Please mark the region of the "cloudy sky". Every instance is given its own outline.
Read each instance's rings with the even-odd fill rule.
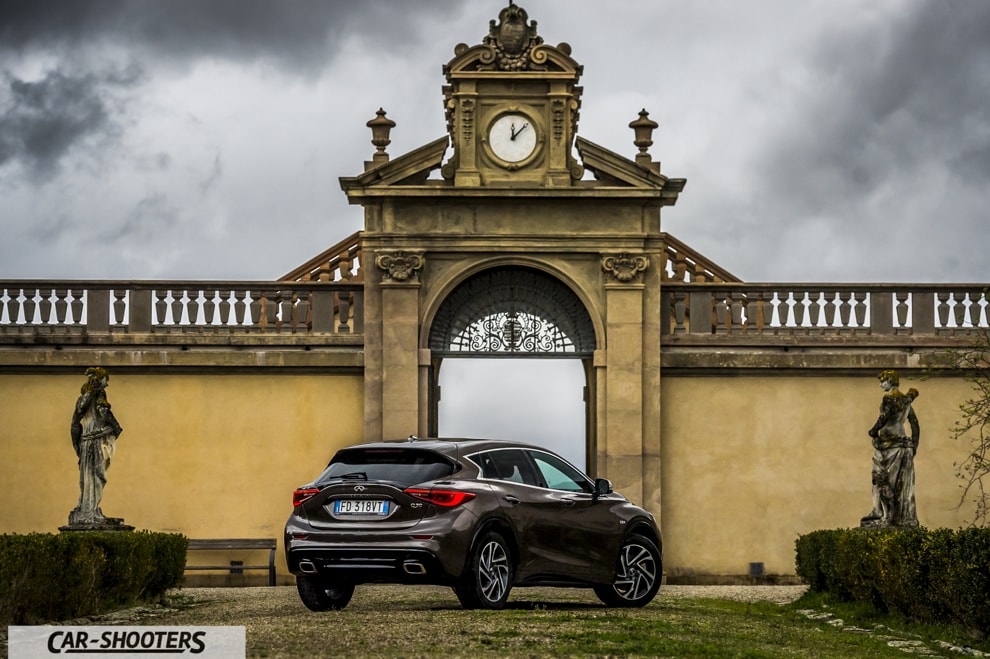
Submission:
[[[1,0],[0,25],[0,278],[276,278],[362,226],[361,209],[348,206],[336,179],[358,173],[373,151],[365,123],[381,105],[398,124],[389,152],[398,155],[444,135],[441,68],[458,42],[479,43],[504,0],[169,0]],[[528,0],[522,3],[547,43],[569,42],[585,69],[580,134],[630,158],[635,152],[628,124],[644,106],[661,125],[652,151],[668,175],[689,179],[678,205],[664,212],[664,228],[746,281],[986,281],[990,199],[990,3],[979,0],[666,1]]]
[[[389,153],[399,155],[444,135],[441,68],[459,42],[479,44],[504,0],[0,0],[0,278],[275,279],[361,227],[361,209],[347,205],[337,177],[356,175],[373,152],[365,123],[381,105],[397,123]],[[677,206],[664,210],[663,228],[746,281],[987,282],[990,200],[990,3],[980,0],[737,0],[684,2],[671,0],[520,0],[547,43],[568,42],[585,70],[580,135],[631,158],[635,152],[628,124],[645,107],[660,125],[652,152],[667,175],[689,179]]]

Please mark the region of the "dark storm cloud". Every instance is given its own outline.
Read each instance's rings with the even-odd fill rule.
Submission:
[[[207,57],[238,61],[266,60],[293,75],[309,75],[321,72],[350,35],[359,35],[374,48],[399,49],[420,38],[418,27],[435,24],[447,13],[459,13],[463,7],[453,0],[399,4],[382,0],[295,0],[289,3],[254,0],[35,0],[0,2],[0,62],[7,52],[7,66],[0,64],[0,78],[6,85],[0,92],[0,166],[22,161],[35,184],[47,181],[70,150],[87,139],[110,136],[133,99],[119,94],[116,107],[109,104],[109,93],[139,81],[138,69],[149,79],[158,68],[186,67]],[[12,67],[39,57],[47,68],[40,79],[24,79]],[[124,57],[127,63],[116,62],[126,73],[107,72],[108,62]]]
[[[28,81],[17,78],[8,73],[3,76],[4,87],[0,92],[0,167],[15,159],[23,161],[36,177],[45,179],[55,172],[60,161],[75,145],[92,137],[104,137],[114,133],[113,102],[109,96],[111,88],[130,85],[137,75],[134,71],[124,74],[115,73],[102,75],[86,74],[75,76],[57,71],[50,71],[38,81]]]
[[[967,179],[986,181],[990,168],[987,151],[990,146],[990,4],[979,2],[930,3],[906,5],[912,12],[888,24],[875,24],[821,43],[811,76],[819,83],[804,97],[805,110],[794,115],[793,123],[781,134],[782,142],[769,152],[765,164],[784,189],[804,191],[790,199],[796,213],[813,213],[827,204],[846,203],[856,205],[893,178],[932,163],[966,174]]]
[[[420,37],[418,30],[425,25],[435,26],[446,14],[460,14],[464,5],[454,0],[397,3],[384,0],[294,0],[290,2],[247,0],[35,0],[0,3],[0,47],[19,52],[34,48],[88,48],[96,42],[113,43],[182,62],[204,56],[240,59],[269,58],[302,73],[319,71],[336,52],[346,36],[357,33],[373,38],[381,48],[399,48]]]

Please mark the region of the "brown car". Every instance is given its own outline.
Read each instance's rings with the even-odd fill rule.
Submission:
[[[345,607],[358,583],[442,584],[451,586],[464,607],[502,609],[513,586],[591,587],[607,606],[638,607],[650,603],[660,587],[662,572],[662,542],[653,515],[614,492],[608,479],[592,480],[553,452],[517,442],[470,439],[411,439],[363,444],[339,450],[316,481],[299,488],[293,494],[294,509],[285,527],[285,550],[289,571],[295,574],[300,598],[314,612]]]

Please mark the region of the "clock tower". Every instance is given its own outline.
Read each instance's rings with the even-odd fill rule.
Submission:
[[[536,21],[530,21],[524,8],[510,3],[491,24],[482,44],[470,47],[462,43],[455,48],[455,56],[443,69],[448,83],[443,90],[449,131],[454,153],[443,169],[443,175],[459,186],[542,185],[550,187],[568,186],[583,176],[583,170],[571,155],[576,129],[582,89],[577,84],[583,68],[571,58],[571,47],[565,43],[548,47],[538,35]]]
[[[659,212],[676,202],[686,181],[664,176],[648,151],[657,124],[638,108],[629,109],[638,152],[627,158],[576,134],[583,90],[578,84],[583,68],[571,56],[570,45],[546,46],[524,9],[510,2],[489,25],[480,45],[458,44],[445,67],[442,92],[447,134],[394,159],[386,151],[392,129],[402,130],[382,109],[369,123],[377,151],[360,174],[339,181],[350,203],[363,206],[365,222],[359,238],[361,270],[364,279],[363,316],[365,433],[366,440],[441,435],[439,372],[445,359],[468,357],[561,358],[581,360],[585,377],[586,467],[654,510],[659,510],[660,388],[661,282],[665,256]]]

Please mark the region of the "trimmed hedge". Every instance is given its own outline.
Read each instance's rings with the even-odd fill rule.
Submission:
[[[848,529],[816,531],[799,537],[796,542],[796,572],[814,592],[827,592],[843,600],[871,603],[881,611],[897,611],[916,621],[954,624],[962,626],[985,637],[990,631],[990,528],[971,528],[960,531],[916,529]]]
[[[180,585],[183,576],[187,540],[183,535],[143,532],[72,532],[57,534],[0,534],[0,625],[21,625],[63,620],[110,611],[141,601],[149,601],[159,597],[168,589]]]

